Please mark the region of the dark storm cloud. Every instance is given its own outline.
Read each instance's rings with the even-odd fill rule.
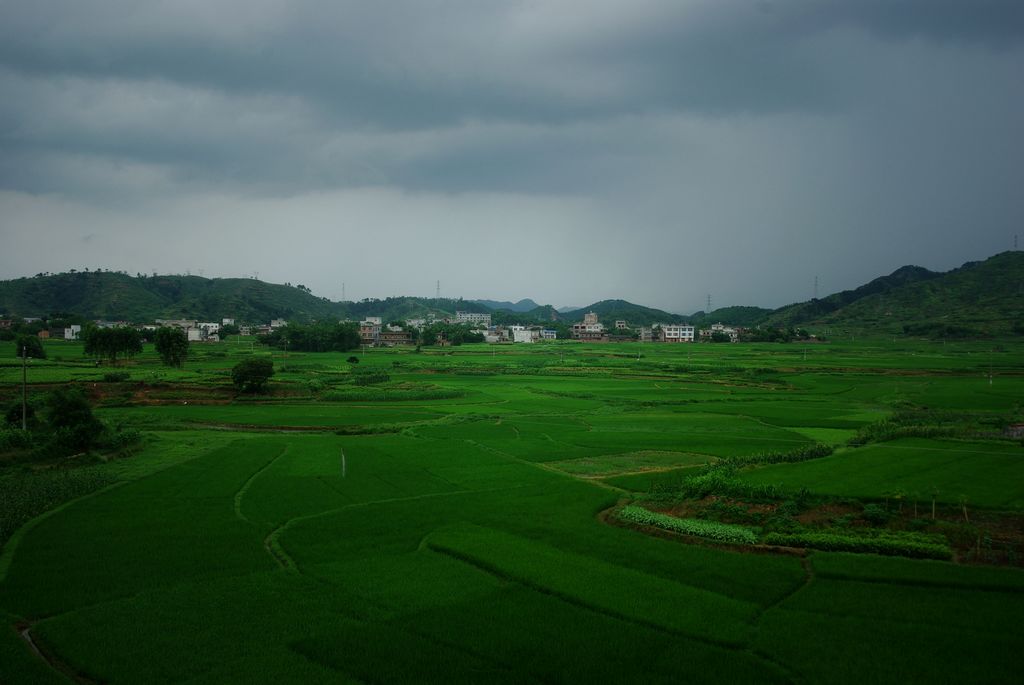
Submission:
[[[771,304],[800,297],[816,271],[835,289],[852,286],[911,260],[941,269],[998,250],[1024,214],[1015,186],[1023,174],[1024,3],[1018,2],[925,0],[480,2],[476,0],[387,2],[140,2],[56,0],[44,3],[0,3],[0,229],[31,253],[32,237],[46,231],[96,237],[89,249],[133,245],[123,269],[180,268],[153,238],[174,217],[204,236],[250,224],[264,238],[282,227],[331,245],[333,232],[370,231],[378,236],[359,244],[394,260],[396,285],[434,282],[439,261],[458,263],[449,285],[470,296],[482,282],[506,288],[476,294],[580,303],[603,296],[624,296],[683,310],[697,309],[714,282],[717,301]],[[562,277],[565,254],[539,259],[527,241],[499,242],[491,227],[508,224],[561,251],[585,245],[602,278]],[[0,259],[0,276],[60,268],[51,262],[27,267],[9,253]],[[330,258],[306,252],[323,272],[324,294],[337,296]],[[543,272],[548,295],[531,288],[526,262]],[[670,289],[645,277],[651,272],[680,274]],[[205,270],[234,272],[233,260],[207,261]],[[205,253],[237,251],[226,238]],[[497,265],[517,279],[488,280]],[[246,263],[263,260],[253,239]],[[283,268],[278,281],[297,279]]]

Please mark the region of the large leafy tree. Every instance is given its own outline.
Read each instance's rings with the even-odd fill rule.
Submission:
[[[55,438],[74,449],[88,449],[94,445],[104,430],[103,424],[93,415],[91,406],[82,392],[74,388],[57,388],[46,396],[45,403],[45,412],[48,426],[55,431]]]
[[[253,357],[242,361],[234,366],[231,373],[234,384],[243,391],[257,393],[263,390],[270,378],[274,374],[273,363],[271,359],[264,357]]]
[[[22,334],[17,337],[16,342],[17,357],[24,357],[45,359],[46,355],[45,351],[40,340],[37,336],[28,334]]]
[[[182,329],[167,327],[160,327],[155,334],[155,343],[156,349],[163,363],[167,365],[180,368],[184,363],[189,351],[189,343],[187,333]]]

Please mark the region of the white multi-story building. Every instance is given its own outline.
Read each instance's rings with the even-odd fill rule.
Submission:
[[[664,342],[694,342],[695,330],[692,325],[678,324],[660,324],[661,337]]]
[[[370,316],[365,317],[362,323],[367,324],[375,325],[379,326],[383,324],[382,317]]]
[[[491,315],[479,313],[457,311],[455,321],[457,323],[467,323],[476,325],[491,326]]]

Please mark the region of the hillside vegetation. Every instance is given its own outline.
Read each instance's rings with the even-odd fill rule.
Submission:
[[[1024,252],[1007,252],[942,273],[908,265],[859,287],[773,310],[749,306],[731,306],[684,316],[618,299],[604,300],[572,311],[563,311],[525,299],[515,302],[402,296],[353,302],[335,302],[314,295],[302,285],[274,284],[247,278],[205,278],[198,276],[136,276],[115,272],[76,272],[0,281],[0,316],[40,317],[57,315],[136,321],[181,317],[215,321],[225,316],[253,323],[279,318],[300,322],[379,316],[388,321],[451,315],[458,311],[495,313],[495,323],[577,322],[592,310],[607,325],[622,319],[635,326],[656,323],[690,323],[701,327],[717,322],[740,326],[807,327],[814,329],[845,328],[887,334],[906,333],[931,337],[966,337],[1024,332]]]

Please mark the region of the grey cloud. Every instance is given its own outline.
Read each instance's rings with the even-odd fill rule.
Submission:
[[[1024,93],[1017,84],[1024,67],[1024,7],[1018,2],[915,0],[560,2],[260,2],[194,3],[68,2],[0,3],[0,227],[18,251],[73,262],[79,255],[33,249],[33,235],[98,236],[91,244],[98,258],[116,247],[123,263],[91,266],[239,273],[228,238],[243,225],[256,225],[239,257],[248,271],[295,282],[294,268],[334,297],[330,258],[294,245],[317,242],[341,253],[354,244],[362,254],[387,255],[399,288],[434,282],[440,263],[449,264],[451,292],[518,299],[527,294],[559,304],[622,296],[682,311],[698,309],[709,288],[719,303],[779,304],[803,295],[816,272],[833,288],[851,287],[909,261],[941,269],[1000,250],[1024,214],[1016,187],[1024,174]],[[176,220],[212,236],[206,264],[175,265],[191,255],[157,247],[155,226],[171,231]],[[0,263],[0,276],[20,274],[21,254]],[[593,267],[586,277],[564,273],[574,258]],[[288,226],[298,239],[280,243],[277,224]],[[52,262],[32,266],[30,273],[61,268]],[[668,288],[656,274],[673,274]]]

